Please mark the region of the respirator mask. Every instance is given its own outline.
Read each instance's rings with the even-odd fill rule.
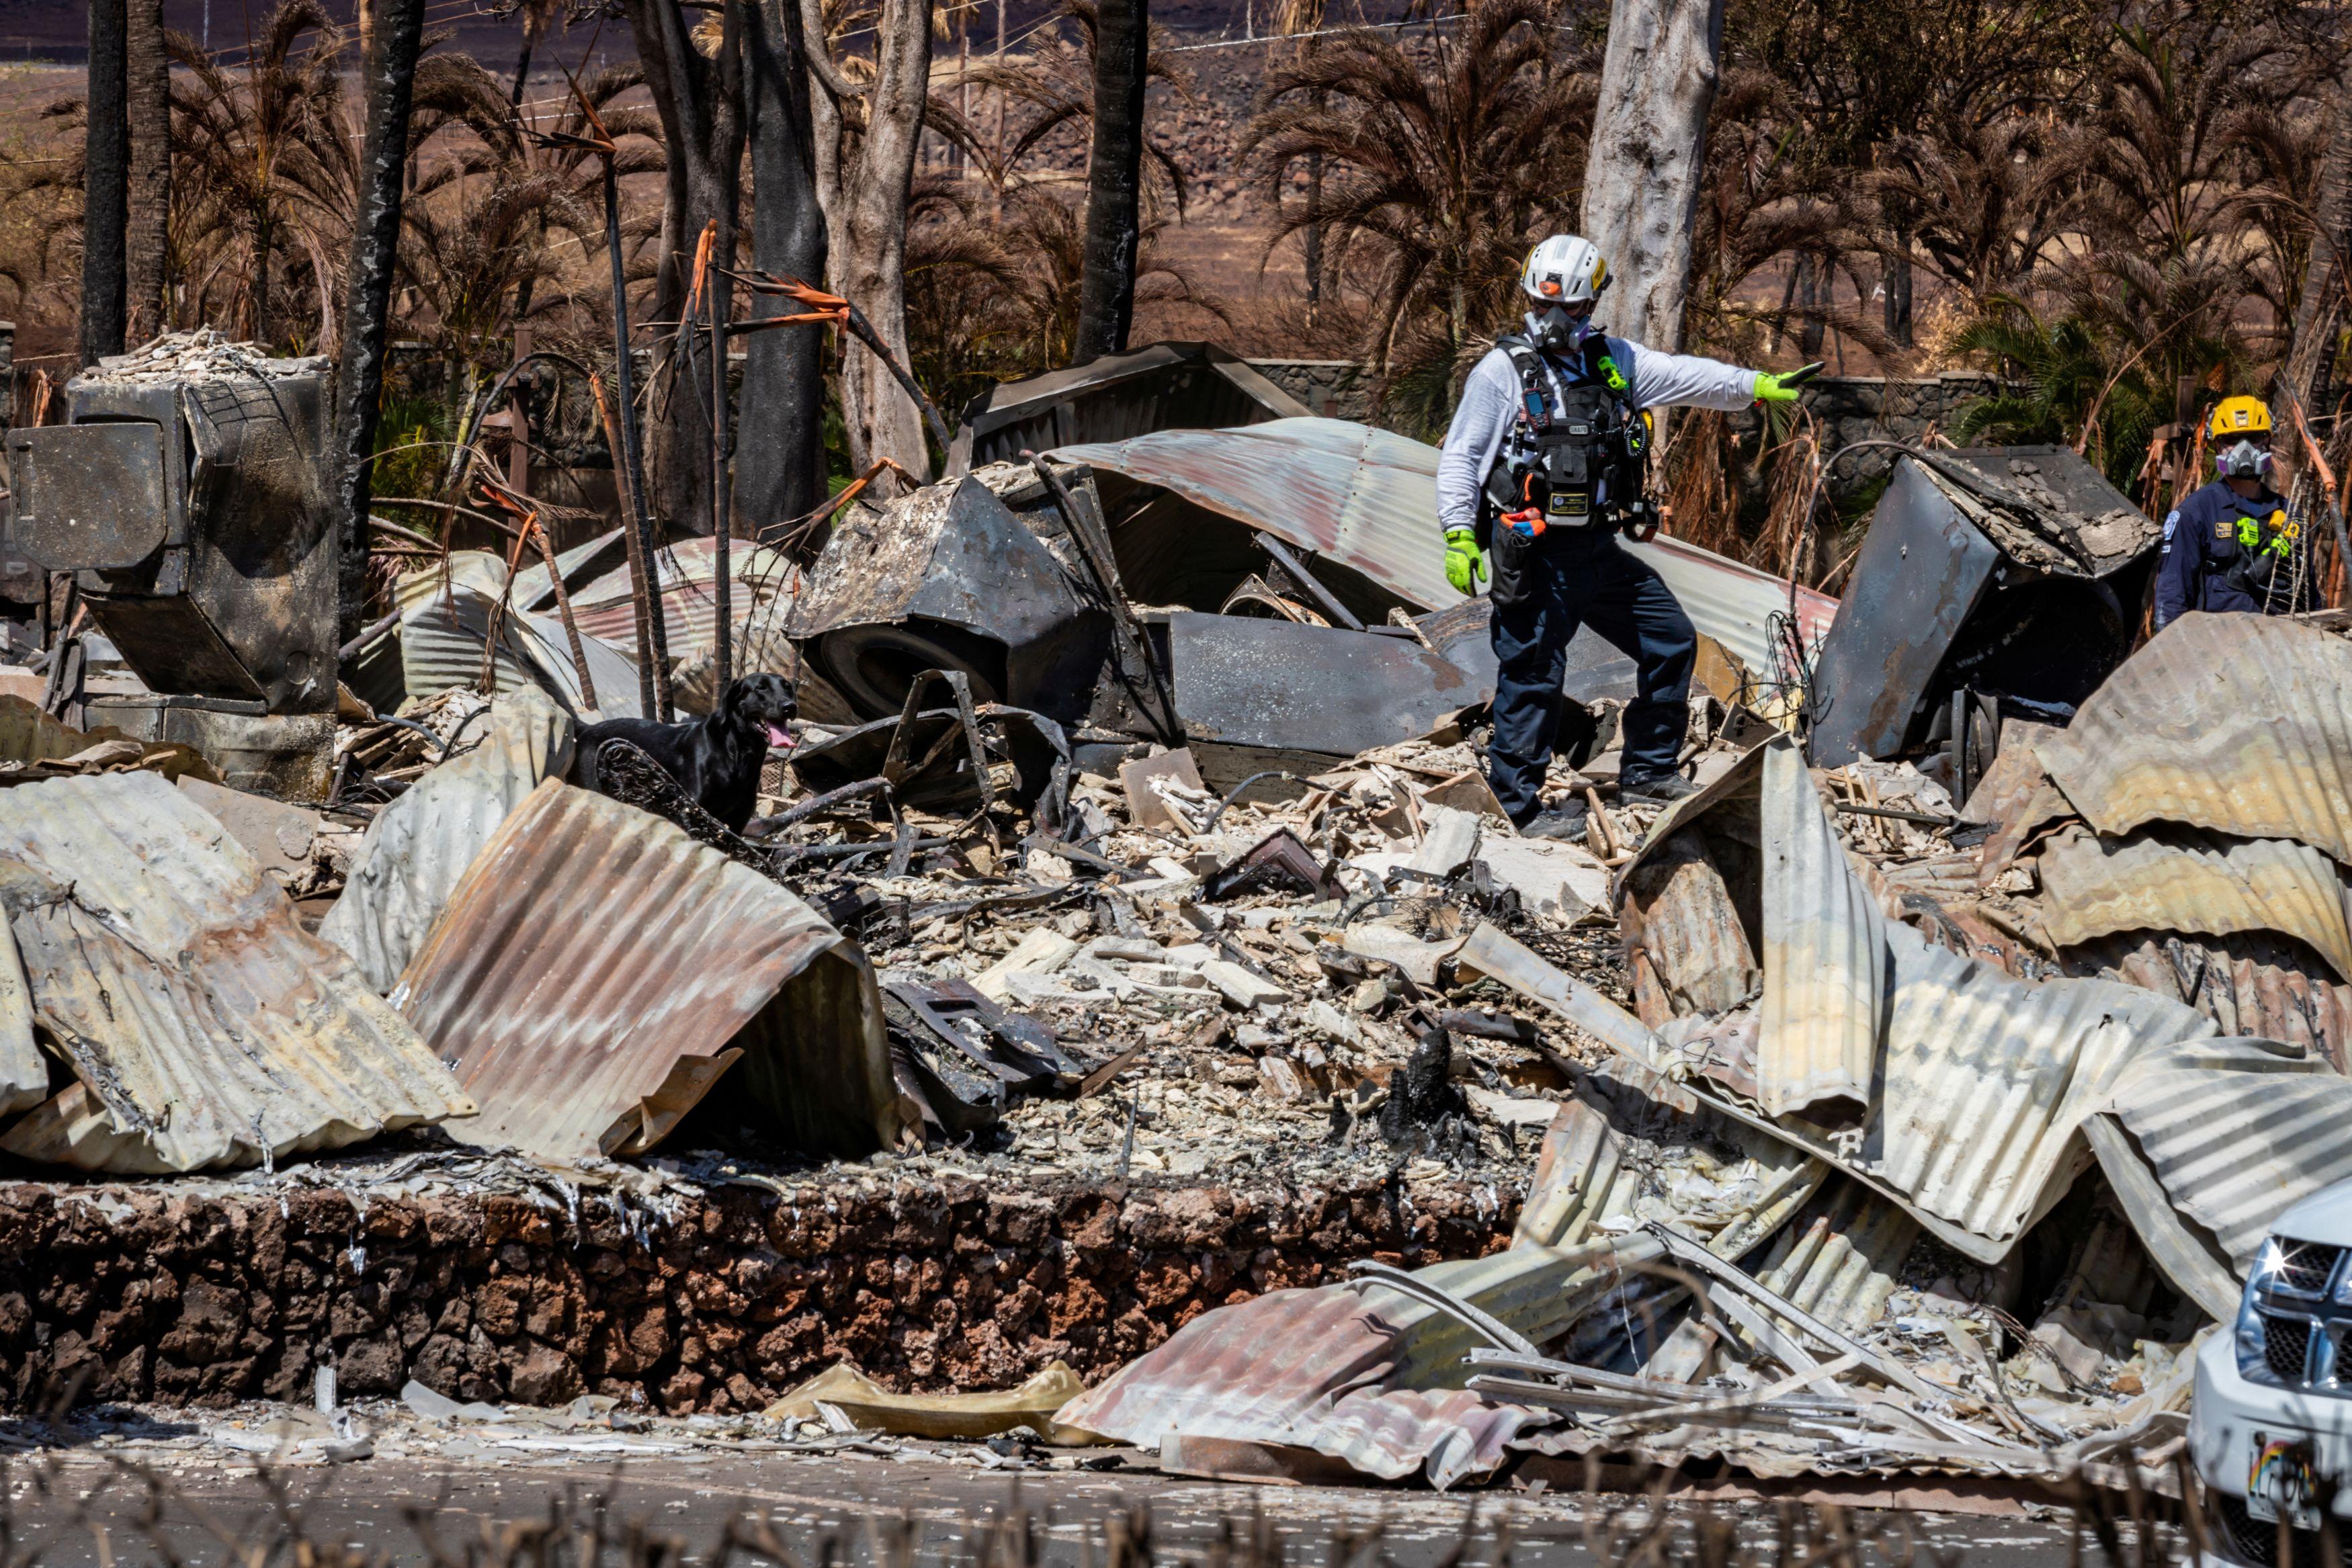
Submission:
[[[2235,479],[2267,480],[2273,469],[2273,456],[2266,444],[2259,444],[2251,440],[2242,439],[2215,452],[2216,473],[2222,478]]]
[[[1591,303],[1587,303],[1572,310],[1570,307],[1554,304],[1538,312],[1529,312],[1525,318],[1529,343],[1544,353],[1565,356],[1580,350],[1587,338],[1596,332],[1591,321]]]

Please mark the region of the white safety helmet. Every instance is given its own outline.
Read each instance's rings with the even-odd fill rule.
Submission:
[[[1528,253],[1522,269],[1520,287],[1540,305],[1579,306],[1595,302],[1610,282],[1607,262],[1590,241],[1573,235],[1554,235],[1544,239]]]

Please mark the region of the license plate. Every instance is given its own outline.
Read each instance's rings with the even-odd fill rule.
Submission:
[[[2309,1441],[2305,1438],[2269,1438],[2262,1432],[2252,1434],[2252,1448],[2248,1475],[2247,1507],[2252,1519],[2274,1524],[2282,1516],[2292,1528],[2311,1531],[2318,1530],[2317,1491]]]

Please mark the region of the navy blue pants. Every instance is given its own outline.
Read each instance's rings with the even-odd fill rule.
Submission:
[[[1519,542],[1499,528],[1489,563],[1494,573],[1491,639],[1499,664],[1488,776],[1496,799],[1516,824],[1534,817],[1560,717],[1567,647],[1584,623],[1638,664],[1637,695],[1623,714],[1622,733],[1623,774],[1664,773],[1675,768],[1687,722],[1687,699],[1696,645],[1693,625],[1656,571],[1620,547],[1613,531],[1555,528],[1534,541]]]

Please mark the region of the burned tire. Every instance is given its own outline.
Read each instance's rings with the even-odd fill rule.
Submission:
[[[815,658],[825,674],[863,720],[898,716],[916,676],[927,669],[960,671],[969,678],[975,703],[1002,702],[1005,684],[1006,651],[1003,643],[956,627],[919,619],[903,622],[857,625],[828,632],[815,640]]]

